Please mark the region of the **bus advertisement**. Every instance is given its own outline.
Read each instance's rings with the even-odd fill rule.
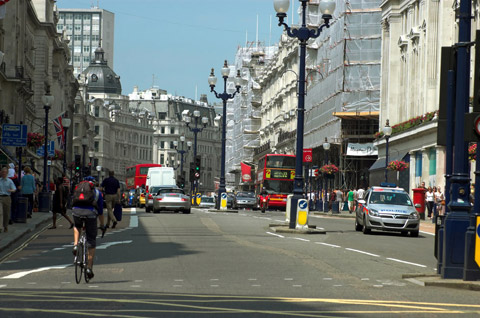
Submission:
[[[126,168],[126,183],[127,189],[135,189],[138,187],[145,187],[147,174],[148,173],[148,169],[152,167],[160,167],[163,165],[157,164],[138,164],[133,166],[129,167]]]
[[[256,194],[258,196],[264,187],[269,195],[269,199],[268,206],[273,208],[284,209],[286,208],[287,195],[293,193],[293,183],[295,176],[295,163],[296,159],[295,155],[277,154],[267,154],[259,160],[257,169]]]

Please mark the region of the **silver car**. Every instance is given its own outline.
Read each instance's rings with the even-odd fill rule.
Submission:
[[[238,192],[236,195],[236,207],[239,208],[244,208],[255,209],[257,208],[257,204],[255,194],[252,192]]]
[[[201,208],[215,208],[215,201],[214,197],[206,196],[202,196],[201,199],[201,201],[198,207]]]
[[[157,194],[160,189],[178,188],[179,187],[169,185],[171,186],[151,186],[148,190],[148,191],[145,195],[145,208],[147,213],[153,211],[154,196]]]
[[[191,212],[191,205],[189,196],[185,195],[183,189],[177,188],[161,188],[153,198],[153,212],[158,213],[163,210],[170,211],[181,211],[187,214]]]
[[[417,237],[419,233],[420,216],[416,209],[419,205],[414,206],[408,194],[404,190],[399,188],[374,187],[366,192],[364,200],[360,200],[356,210],[355,225],[356,231],[363,231],[364,234],[368,234],[373,230],[394,231],[401,232],[404,236],[410,232],[411,237]]]

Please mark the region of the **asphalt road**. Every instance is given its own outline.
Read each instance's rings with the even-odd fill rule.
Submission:
[[[41,231],[37,237],[8,257],[0,265],[0,317],[95,317],[383,317],[480,317],[479,292],[435,287],[423,287],[401,278],[405,273],[434,274],[436,263],[433,253],[434,236],[423,233],[417,238],[405,237],[395,233],[376,233],[369,235],[354,231],[354,219],[312,217],[310,223],[326,229],[326,234],[307,235],[274,233],[268,225],[283,222],[283,213],[268,211],[264,214],[254,211],[241,210],[238,214],[226,213],[210,213],[204,210],[193,209],[190,215],[172,213],[150,214],[141,209],[125,210],[125,217],[116,229],[111,229],[104,239],[99,239],[94,269],[95,276],[90,283],[75,284],[71,253],[72,235],[65,220],[60,220],[58,229]]]

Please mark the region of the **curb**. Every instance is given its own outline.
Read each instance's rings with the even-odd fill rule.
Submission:
[[[20,223],[15,223],[9,226],[9,230],[11,230],[14,228],[15,224],[19,224],[22,225],[22,228],[19,228],[11,232],[9,231],[6,236],[4,232],[0,233],[0,252],[2,252],[23,238],[29,233],[33,232],[39,228],[46,223],[51,222],[52,216],[51,212],[42,212],[39,216],[37,211],[33,216],[33,218],[27,220],[35,220],[28,224],[24,225]]]
[[[442,279],[440,275],[435,274],[435,275],[409,274],[404,274],[401,278],[421,286],[428,287],[443,287],[448,288],[461,289],[475,291],[480,291],[480,281],[466,281],[459,279]]]

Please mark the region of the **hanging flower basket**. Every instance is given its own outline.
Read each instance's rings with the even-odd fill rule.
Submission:
[[[30,147],[38,148],[38,147],[42,146],[45,140],[45,136],[41,134],[37,133],[28,133],[27,136],[27,146]]]
[[[339,169],[333,164],[329,164],[331,165],[325,165],[320,168],[320,172],[327,176],[332,176],[336,173],[338,173]]]
[[[476,160],[476,153],[477,145],[478,144],[474,143],[470,145],[468,149],[469,159],[471,161],[472,161]]]
[[[55,150],[55,151],[54,155],[52,159],[55,160],[63,160],[64,158],[64,152],[59,150]]]
[[[394,160],[396,161],[391,161],[387,166],[387,170],[396,171],[403,171],[409,167],[409,164],[403,161],[399,160]]]

